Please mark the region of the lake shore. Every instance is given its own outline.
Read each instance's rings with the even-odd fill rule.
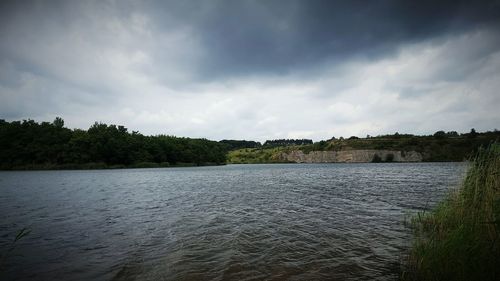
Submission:
[[[120,164],[116,165],[112,165],[104,163],[96,163],[74,164],[43,164],[23,165],[11,167],[1,167],[0,171],[31,171],[42,170],[40,171],[49,170],[97,170],[101,169],[105,170],[112,169],[131,169],[154,168],[168,168],[191,167],[214,166],[219,166],[226,165],[225,163],[221,164],[215,163],[181,163],[171,164],[167,162],[162,163],[148,162],[139,163],[128,165],[124,165]]]

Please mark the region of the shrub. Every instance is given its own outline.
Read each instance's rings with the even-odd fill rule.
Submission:
[[[382,162],[382,158],[377,154],[376,154],[373,156],[372,163],[377,163]]]
[[[393,162],[394,158],[394,154],[390,153],[386,155],[385,163],[386,162]]]

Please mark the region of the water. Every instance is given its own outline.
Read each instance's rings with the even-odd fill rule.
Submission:
[[[71,171],[0,172],[0,251],[5,254],[17,231],[26,227],[32,232],[20,241],[6,259],[0,276],[2,280],[391,280],[397,279],[398,262],[409,244],[409,232],[403,224],[406,214],[434,206],[462,177],[465,167],[463,163],[328,164],[237,165],[191,168]]]

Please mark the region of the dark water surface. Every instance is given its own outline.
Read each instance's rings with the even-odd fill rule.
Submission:
[[[0,172],[0,251],[5,253],[18,230],[26,226],[32,232],[20,241],[3,263],[0,279],[5,280],[396,280],[398,263],[411,238],[403,223],[406,214],[435,205],[449,189],[459,182],[465,168],[464,163],[389,164],[306,164],[238,165],[192,168],[68,171]]]

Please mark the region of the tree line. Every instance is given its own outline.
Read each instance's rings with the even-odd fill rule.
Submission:
[[[228,150],[233,150],[245,148],[256,148],[261,147],[261,142],[242,140],[221,140],[220,143],[225,144]]]
[[[64,120],[58,117],[52,122],[44,122],[38,123],[33,120],[14,121],[10,122],[0,119],[0,169],[58,168],[86,168],[127,167],[185,165],[222,164],[226,162],[227,146],[222,143],[205,139],[184,138],[166,135],[145,136],[136,131],[130,132],[124,126],[110,125],[96,122],[87,130],[76,129],[72,130],[64,127]]]
[[[275,140],[266,140],[263,145],[260,142],[244,140],[222,140],[219,142],[226,145],[229,150],[234,150],[246,148],[266,148],[282,146],[301,145],[313,144],[313,141],[309,139],[277,139]]]
[[[277,139],[275,140],[268,140],[262,145],[265,147],[272,147],[283,146],[300,145],[304,145],[313,144],[313,141],[310,139]]]

